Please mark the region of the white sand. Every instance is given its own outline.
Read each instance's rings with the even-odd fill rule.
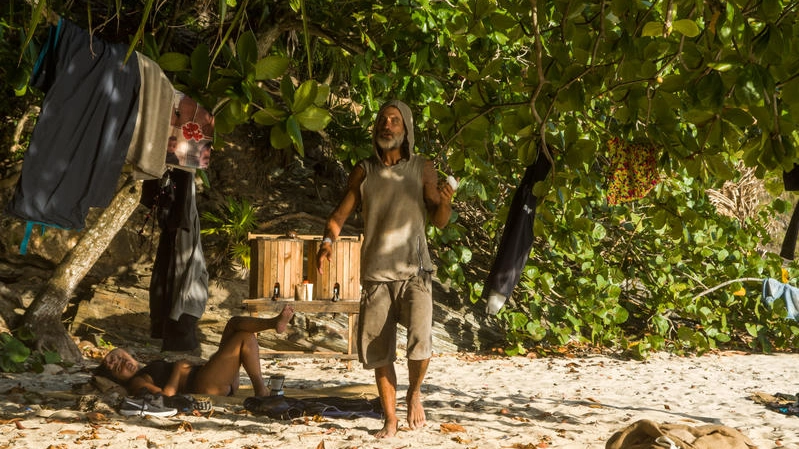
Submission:
[[[70,384],[87,382],[86,371],[55,374],[0,375],[0,448],[182,448],[186,447],[231,448],[482,448],[603,448],[610,435],[636,420],[645,418],[661,422],[676,422],[694,425],[713,423],[737,428],[762,448],[799,448],[799,417],[779,414],[748,398],[755,391],[792,394],[799,391],[799,354],[755,355],[728,352],[698,357],[681,357],[659,354],[644,362],[622,361],[605,356],[573,358],[489,358],[466,354],[436,356],[431,362],[424,390],[428,422],[425,428],[412,431],[403,426],[396,437],[377,441],[372,435],[382,424],[379,419],[300,419],[292,421],[276,421],[246,413],[241,404],[248,391],[245,387],[236,398],[216,398],[212,415],[161,418],[124,417],[106,409],[98,416],[67,406],[51,409],[46,398],[69,397]],[[358,392],[374,398],[373,373],[357,366],[349,372],[344,363],[328,360],[289,359],[263,362],[265,374],[285,374],[287,396],[338,394],[348,396]],[[404,420],[407,371],[404,361],[398,363],[400,415]]]

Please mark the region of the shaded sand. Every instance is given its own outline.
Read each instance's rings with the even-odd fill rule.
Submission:
[[[482,357],[466,354],[436,356],[432,359],[424,390],[428,424],[412,432],[403,421],[396,437],[378,441],[371,435],[383,425],[374,418],[338,419],[308,417],[279,422],[244,411],[242,403],[248,392],[246,375],[242,372],[243,389],[233,398],[213,398],[214,410],[209,414],[157,418],[123,417],[89,395],[78,396],[71,388],[89,380],[88,367],[55,374],[0,374],[0,448],[182,448],[186,447],[229,448],[520,448],[602,448],[614,432],[641,418],[694,425],[713,423],[737,428],[762,448],[799,448],[799,417],[779,414],[750,399],[754,392],[799,393],[799,354],[757,355],[727,352],[697,357],[681,357],[659,354],[644,362],[622,361],[605,356],[542,359]],[[372,373],[357,366],[350,372],[343,363],[330,360],[286,359],[278,361],[263,360],[264,374],[285,374],[286,396],[300,397],[337,396],[375,398]],[[405,420],[406,363],[398,362],[400,419]]]

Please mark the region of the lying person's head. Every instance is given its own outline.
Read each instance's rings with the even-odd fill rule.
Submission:
[[[98,375],[112,379],[122,383],[126,382],[133,377],[135,373],[139,370],[139,364],[133,356],[126,351],[120,348],[116,348],[111,351],[105,356],[95,372]]]

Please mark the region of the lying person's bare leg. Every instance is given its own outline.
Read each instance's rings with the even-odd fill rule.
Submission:
[[[230,319],[226,325],[220,341],[220,345],[235,332],[247,332],[256,333],[272,329],[279,333],[285,332],[287,326],[294,314],[294,308],[287,304],[279,314],[269,318],[265,318],[246,316],[235,316]]]
[[[224,396],[234,394],[238,387],[240,367],[244,367],[252,383],[255,396],[262,396],[268,394],[261,371],[260,362],[260,350],[255,333],[249,332],[236,332],[222,342],[218,350],[211,356],[206,364],[200,367],[189,388],[195,392],[200,393]]]
[[[238,386],[238,378],[240,366],[244,368],[252,383],[255,396],[265,396],[270,392],[265,384],[261,371],[260,360],[260,349],[256,336],[257,332],[273,329],[279,333],[284,332],[295,311],[291,306],[286,306],[279,315],[269,318],[264,318],[244,316],[236,316],[231,318],[224,329],[219,348],[210,358],[208,362],[199,370],[195,379],[194,389],[201,393],[221,395],[233,394]]]

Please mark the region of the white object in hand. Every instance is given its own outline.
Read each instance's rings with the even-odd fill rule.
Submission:
[[[447,177],[447,181],[450,186],[451,186],[453,190],[457,190],[458,186],[458,181],[451,175]]]

